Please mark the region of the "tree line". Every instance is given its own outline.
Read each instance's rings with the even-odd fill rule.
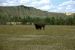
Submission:
[[[28,24],[37,23],[39,22],[44,23],[50,25],[75,25],[75,15],[73,16],[66,16],[60,17],[62,16],[50,17],[42,17],[44,18],[36,17],[24,16],[25,17],[13,16],[4,16],[0,15],[0,25],[6,25],[8,21],[9,22],[21,22],[21,24],[25,24],[30,23]]]

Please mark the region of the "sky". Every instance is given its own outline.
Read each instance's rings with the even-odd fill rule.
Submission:
[[[30,7],[32,7],[46,11],[51,12],[64,12],[62,13],[67,12],[71,12],[75,13],[75,0],[0,0],[0,6],[13,6],[22,5]]]

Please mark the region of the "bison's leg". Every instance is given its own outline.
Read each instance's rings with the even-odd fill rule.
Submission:
[[[39,27],[40,31],[42,28],[40,25]]]

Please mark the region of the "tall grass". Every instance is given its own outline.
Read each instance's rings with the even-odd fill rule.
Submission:
[[[32,25],[0,25],[0,50],[75,50],[75,26],[69,26],[63,25],[65,26],[59,25],[60,26],[54,25],[47,25],[45,29],[46,30],[36,30],[34,26]]]

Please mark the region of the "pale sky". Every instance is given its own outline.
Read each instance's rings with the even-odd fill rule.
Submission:
[[[0,0],[0,6],[12,6],[23,5],[31,7],[36,7],[34,8],[40,9],[45,11],[54,12],[75,12],[75,0]]]

